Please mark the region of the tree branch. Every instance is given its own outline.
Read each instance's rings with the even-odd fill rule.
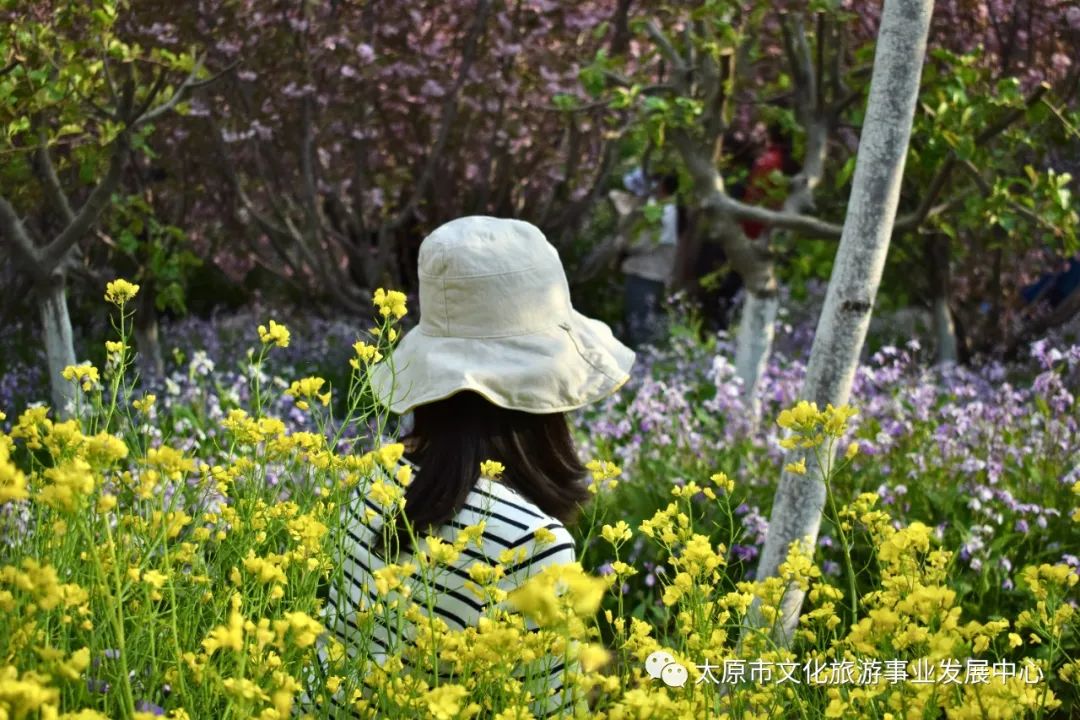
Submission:
[[[825,107],[824,89],[825,85],[825,55],[824,51],[825,43],[824,38],[827,33],[826,17],[824,12],[818,11],[816,15],[814,76],[816,92],[813,98],[814,106],[819,109]]]
[[[66,226],[74,221],[74,215],[68,199],[61,186],[49,153],[47,135],[43,126],[39,132],[39,144],[36,154],[35,166],[49,202],[60,215],[62,221]]]
[[[1033,223],[1046,229],[1057,235],[1060,230],[1054,224],[1046,220],[1030,209],[1013,200],[1009,199],[1007,203],[1013,210]],[[974,164],[968,160],[962,160],[960,165],[974,181],[984,196],[990,196],[994,190],[989,183],[982,175]]]
[[[686,64],[673,45],[670,41],[651,19],[646,24],[646,30],[649,35],[657,45],[663,55],[672,65],[676,69],[679,79],[679,84],[684,84],[684,75],[687,69]]]
[[[146,110],[135,115],[135,119],[131,124],[132,128],[136,128],[151,122],[172,111],[182,100],[185,94],[195,85],[198,73],[202,68],[205,56],[201,56],[196,59],[194,67],[189,75],[168,100],[154,108]],[[153,95],[148,99],[152,101]]]
[[[823,107],[820,101],[823,81],[820,75],[820,66],[815,72],[815,62],[807,40],[802,14],[792,15],[781,13],[781,27],[785,51],[791,70],[795,92],[795,109],[798,120],[809,132],[812,126],[825,123],[829,118],[818,117]],[[819,33],[822,23],[820,13],[818,19]],[[819,55],[818,62],[824,62]]]
[[[112,142],[112,153],[107,173],[99,182],[78,212],[59,235],[44,248],[41,257],[40,269],[45,276],[51,275],[68,253],[88,232],[109,202],[114,191],[119,184],[129,144],[128,131],[124,131]]]
[[[151,106],[154,100],[161,92],[165,86],[167,79],[166,69],[163,67],[159,67],[155,78],[146,96],[143,101],[133,114],[137,118],[143,115]]]
[[[447,144],[458,109],[458,102],[461,91],[468,79],[468,75],[475,60],[491,5],[490,0],[479,0],[475,13],[475,19],[466,38],[462,55],[462,62],[455,82],[445,98],[440,117],[440,126],[437,138],[409,200],[395,218],[387,224],[387,229],[392,230],[404,224],[415,209],[430,183]]]
[[[918,226],[926,219],[938,196],[946,184],[953,169],[961,161],[955,151],[951,151],[945,161],[941,164],[929,183],[927,191],[917,209],[913,214],[914,226]],[[1043,82],[1025,101],[1023,108],[1015,108],[982,130],[975,138],[975,146],[984,145],[1025,115],[1030,108],[1040,101],[1049,89],[1048,85]]]
[[[35,279],[43,280],[49,276],[41,271],[41,253],[27,234],[24,225],[13,207],[4,197],[0,196],[0,234],[9,239],[13,244],[17,253],[21,255],[28,269]]]

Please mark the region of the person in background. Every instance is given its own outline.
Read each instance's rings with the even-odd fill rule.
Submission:
[[[659,226],[641,232],[627,249],[627,256],[620,267],[625,276],[625,332],[627,343],[632,348],[659,341],[665,329],[663,302],[665,294],[672,285],[680,230],[680,209],[676,201],[678,179],[674,174],[661,177],[650,200],[661,206]]]
[[[1080,254],[1069,260],[1062,270],[1045,273],[1035,282],[1021,288],[1021,296],[1025,305],[1032,305],[1044,300],[1051,309],[1058,308],[1080,285]]]
[[[793,161],[790,141],[778,124],[770,124],[767,129],[767,133],[765,145],[753,161],[747,181],[745,192],[738,199],[747,204],[764,204],[775,209],[780,204],[770,199],[777,187],[773,173],[779,172],[785,175],[795,175],[798,171],[798,167]],[[743,232],[752,240],[757,239],[767,230],[766,224],[745,220],[741,222]]]
[[[648,196],[651,188],[649,180],[643,168],[639,165],[622,176],[623,184],[627,191],[637,197],[644,198]]]

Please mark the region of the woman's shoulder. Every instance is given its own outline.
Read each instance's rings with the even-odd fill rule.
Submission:
[[[514,489],[497,481],[481,477],[470,493],[459,517],[464,524],[472,524],[483,519],[487,531],[506,539],[509,548],[519,548],[532,543],[539,534],[560,545],[573,542],[573,538],[560,520],[546,513],[536,505]]]

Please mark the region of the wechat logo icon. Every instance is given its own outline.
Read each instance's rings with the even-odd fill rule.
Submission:
[[[683,665],[677,662],[671,654],[665,651],[655,651],[645,660],[646,672],[654,679],[661,679],[668,687],[684,687],[688,678],[688,671]]]

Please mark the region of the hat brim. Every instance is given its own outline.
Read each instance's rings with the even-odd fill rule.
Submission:
[[[385,360],[374,367],[371,374],[372,389],[378,401],[395,413],[403,414],[418,406],[444,399],[460,391],[474,391],[499,407],[531,413],[553,413],[574,410],[602,399],[617,391],[628,379],[636,354],[616,339],[606,324],[572,311],[570,320],[536,333],[509,337],[477,338],[444,337],[427,334],[418,326],[405,334],[393,351],[392,366]]]

